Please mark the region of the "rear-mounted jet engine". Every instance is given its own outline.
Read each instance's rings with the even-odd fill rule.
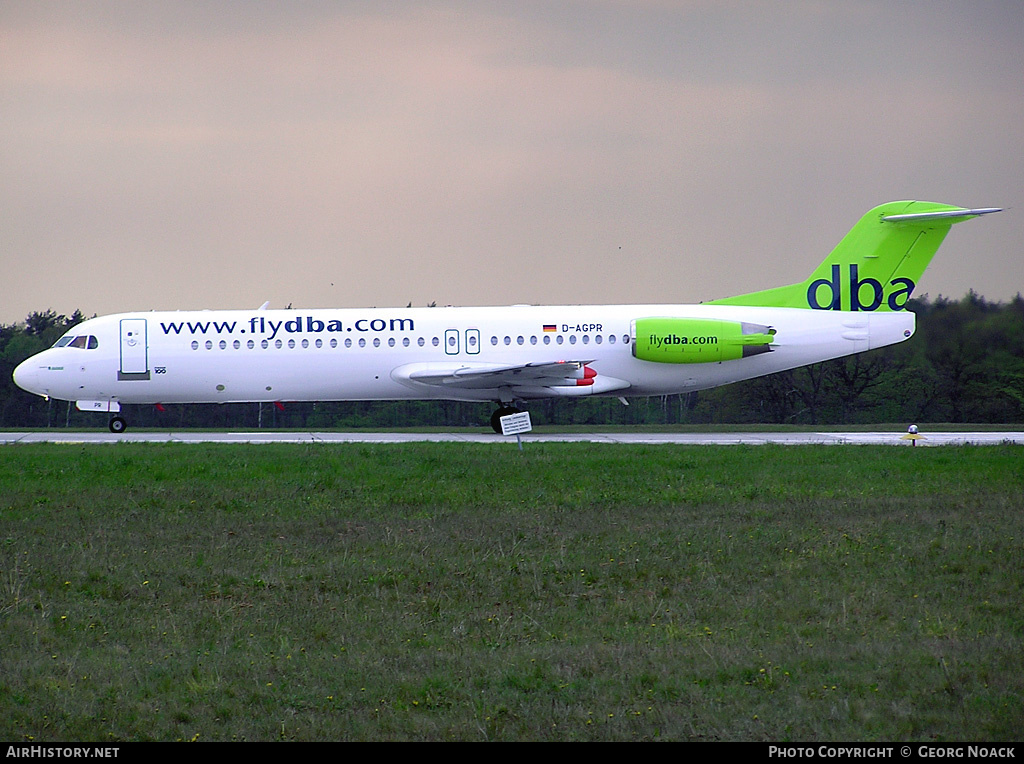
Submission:
[[[770,346],[775,340],[775,329],[759,324],[728,320],[663,317],[648,317],[634,320],[631,324],[633,356],[641,360],[663,363],[711,363],[740,359],[772,351]]]

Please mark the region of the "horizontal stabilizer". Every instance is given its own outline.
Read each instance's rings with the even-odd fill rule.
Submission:
[[[952,223],[959,222],[979,216],[992,213],[1001,212],[1002,208],[979,208],[977,209],[958,209],[906,214],[883,216],[881,220],[894,223],[907,222],[919,222],[931,220],[941,220],[945,223]]]

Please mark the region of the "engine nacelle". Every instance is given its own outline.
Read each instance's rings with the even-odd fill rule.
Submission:
[[[634,320],[631,324],[632,352],[637,359],[663,363],[709,363],[740,359],[771,351],[770,345],[775,339],[775,329],[760,324],[716,319],[700,319],[669,317],[648,317]]]

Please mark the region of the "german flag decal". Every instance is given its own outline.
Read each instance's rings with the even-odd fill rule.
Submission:
[[[553,324],[546,324],[542,326],[544,332],[557,332],[557,327]]]

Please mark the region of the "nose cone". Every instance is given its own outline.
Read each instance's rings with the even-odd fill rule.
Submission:
[[[24,361],[16,367],[13,373],[13,378],[16,385],[22,389],[29,392],[41,395],[46,394],[41,390],[39,368],[39,363],[35,356]]]

